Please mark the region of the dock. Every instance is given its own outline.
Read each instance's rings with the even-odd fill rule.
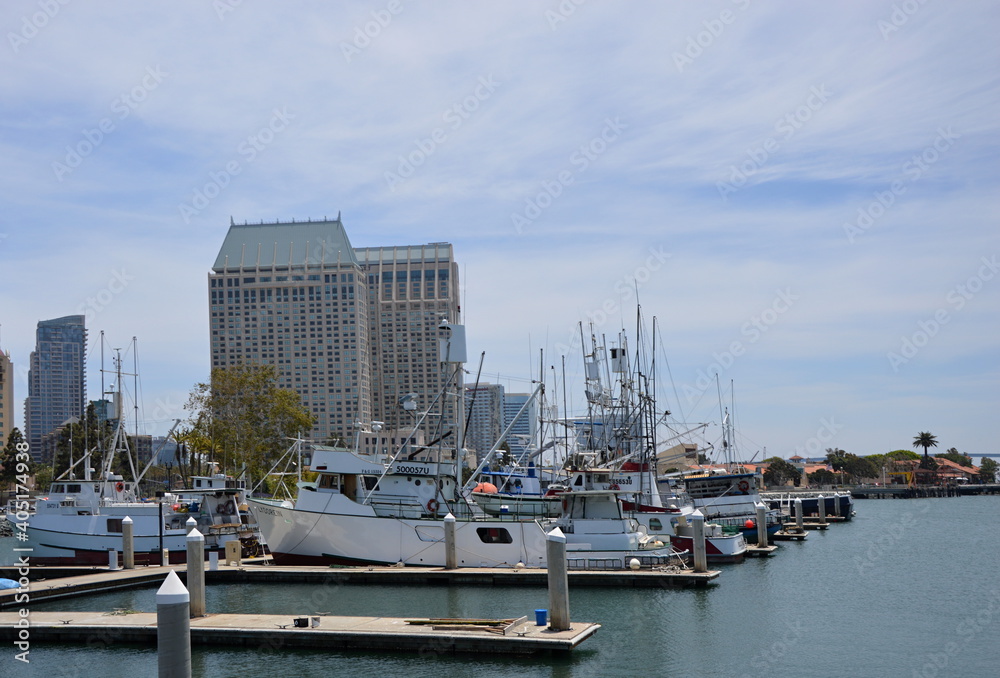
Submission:
[[[230,614],[211,614],[190,620],[191,642],[195,645],[222,645],[252,647],[269,650],[308,648],[331,650],[384,650],[439,654],[471,653],[514,654],[566,653],[601,629],[597,623],[573,622],[569,631],[553,631],[525,617],[507,621],[501,626],[484,626],[481,620],[419,620],[398,618]],[[157,645],[157,613],[33,612],[29,616],[31,642],[85,643],[90,647],[126,643]],[[0,639],[9,643],[17,638],[18,612],[0,612]]]
[[[779,530],[770,536],[770,539],[774,541],[790,541],[795,540],[802,541],[806,539],[809,533],[804,529],[800,530],[793,528]]]
[[[770,557],[778,550],[778,546],[771,544],[767,546],[763,547],[756,545],[748,545],[746,549],[746,557]]]
[[[239,566],[222,566],[205,572],[206,584],[245,583],[314,583],[356,585],[515,586],[547,586],[547,570],[538,568],[461,568],[452,570],[436,567],[342,567],[265,565],[265,559],[256,558]],[[139,567],[131,570],[84,567],[29,568],[29,601],[53,600],[110,591],[161,585],[169,570],[174,569],[181,578],[185,579],[185,565]],[[706,587],[722,573],[716,569],[701,573],[691,570],[571,570],[568,574],[569,586],[578,587],[673,588]],[[0,610],[25,606],[16,599],[18,589],[0,590]],[[0,568],[0,577],[18,580],[17,568]]]

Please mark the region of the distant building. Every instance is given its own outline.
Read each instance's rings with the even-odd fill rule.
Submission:
[[[0,447],[6,444],[9,433],[14,427],[14,402],[13,387],[14,375],[13,364],[8,353],[0,349]]]
[[[36,348],[30,355],[28,379],[28,396],[25,401],[25,436],[34,460],[38,463],[42,458],[42,437],[72,417],[83,418],[86,399],[85,371],[87,336],[84,315],[74,315],[39,322],[36,331]]]
[[[527,393],[504,393],[504,406],[503,428],[507,428],[521,409],[528,403],[524,412],[511,427],[506,439],[512,453],[519,464],[527,464],[527,456],[536,450],[538,441],[538,400],[532,400],[532,395]]]
[[[388,429],[405,429],[411,417],[401,411],[400,399],[411,393],[421,413],[431,406],[443,382],[438,350],[441,321],[458,322],[458,270],[449,243],[399,247],[353,248],[339,216],[334,220],[231,225],[209,277],[211,364],[213,368],[244,363],[274,365],[278,374],[278,386],[299,392],[303,405],[316,417],[316,425],[306,436],[319,443],[334,439],[353,446],[358,423],[370,428],[371,421],[383,421]],[[430,440],[437,429],[453,430],[456,412],[450,404],[443,416],[427,417],[422,429]]]
[[[475,450],[477,461],[481,462],[485,454],[499,441],[504,425],[504,387],[498,384],[481,383],[477,386],[465,388],[465,398],[468,421],[468,432],[465,439],[465,447]]]

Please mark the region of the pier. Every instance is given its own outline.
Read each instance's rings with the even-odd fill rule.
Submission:
[[[596,633],[602,627],[596,623],[574,622],[570,630],[556,632],[525,617],[511,620],[448,620],[392,618],[237,614],[212,614],[190,619],[191,643],[197,645],[222,645],[252,647],[272,650],[302,648],[333,650],[381,650],[444,654],[465,653],[517,654],[566,653]],[[32,612],[30,616],[31,642],[79,643],[109,645],[117,643],[157,644],[157,616],[154,612],[122,614],[95,612]],[[17,638],[18,612],[0,612],[0,638],[7,643]],[[164,571],[157,570],[162,580]]]

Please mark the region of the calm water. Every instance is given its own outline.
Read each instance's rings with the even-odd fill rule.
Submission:
[[[355,675],[376,677],[549,676],[779,676],[994,676],[1000,673],[1000,577],[1000,497],[858,501],[855,521],[811,534],[805,543],[785,542],[776,557],[725,567],[717,585],[706,590],[572,589],[571,618],[605,625],[569,657],[521,659],[437,656],[430,647],[423,655],[194,648],[195,675],[210,677]],[[296,615],[314,614],[475,617],[514,617],[548,605],[546,589],[373,587],[367,586],[244,585],[208,587],[208,610]],[[32,648],[30,667],[14,662],[10,648],[0,660],[1,676],[83,676],[132,677],[156,675],[156,649],[125,647],[101,649],[37,644]],[[155,588],[35,605],[36,610],[110,610],[116,608],[155,612]]]

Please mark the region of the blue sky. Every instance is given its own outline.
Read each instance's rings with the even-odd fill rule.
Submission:
[[[355,247],[452,241],[462,272],[470,355],[485,351],[485,377],[523,392],[544,348],[550,366],[565,352],[571,409],[582,409],[581,356],[572,342],[581,319],[609,338],[634,325],[636,290],[647,325],[658,319],[660,395],[679,421],[720,422],[714,375],[734,386],[737,420],[745,456],[815,453],[833,445],[862,455],[909,446],[918,431],[931,430],[945,449],[996,454],[1000,291],[997,182],[1000,7],[990,2],[909,2],[765,3],[756,1],[680,3],[513,2],[365,3],[194,1],[138,4],[10,0],[0,11],[0,196],[0,345],[15,360],[19,403],[37,321],[85,311],[92,340],[89,396],[98,396],[99,330],[117,347],[138,336],[144,430],[162,434],[209,369],[207,275],[232,217],[238,221],[332,217],[340,212]]]

